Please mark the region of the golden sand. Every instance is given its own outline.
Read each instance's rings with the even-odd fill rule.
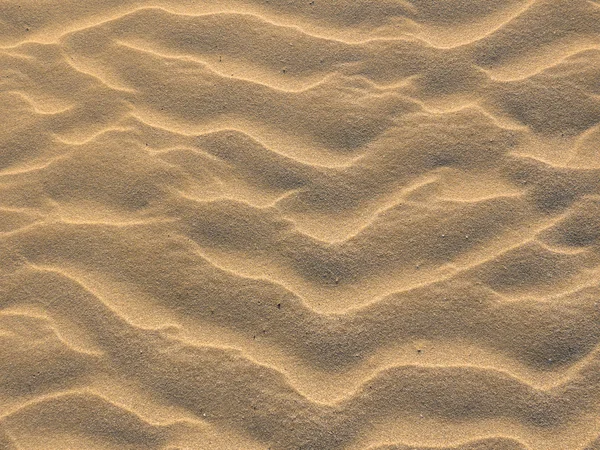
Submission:
[[[0,450],[154,449],[600,450],[600,3],[594,0],[87,0],[3,0],[0,7]]]

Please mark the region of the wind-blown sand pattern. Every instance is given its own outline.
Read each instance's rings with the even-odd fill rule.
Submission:
[[[146,1],[4,0],[0,5],[0,309],[0,449],[216,449],[541,450],[600,449],[600,3],[592,0],[316,0]]]

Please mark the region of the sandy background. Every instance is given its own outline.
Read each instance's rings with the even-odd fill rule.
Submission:
[[[600,3],[589,0],[245,0],[241,1],[3,0],[0,11],[0,449],[20,449],[315,449],[600,450]]]

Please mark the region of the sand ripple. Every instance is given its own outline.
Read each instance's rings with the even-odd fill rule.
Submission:
[[[368,1],[189,1],[9,2],[0,5],[0,104],[4,112],[0,146],[0,449],[217,449],[552,450],[600,448],[600,149],[600,6],[586,0]]]

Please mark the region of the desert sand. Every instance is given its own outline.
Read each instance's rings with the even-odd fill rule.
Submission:
[[[0,8],[0,448],[8,450],[236,449],[505,450],[600,450],[600,2],[590,0],[2,0]]]

